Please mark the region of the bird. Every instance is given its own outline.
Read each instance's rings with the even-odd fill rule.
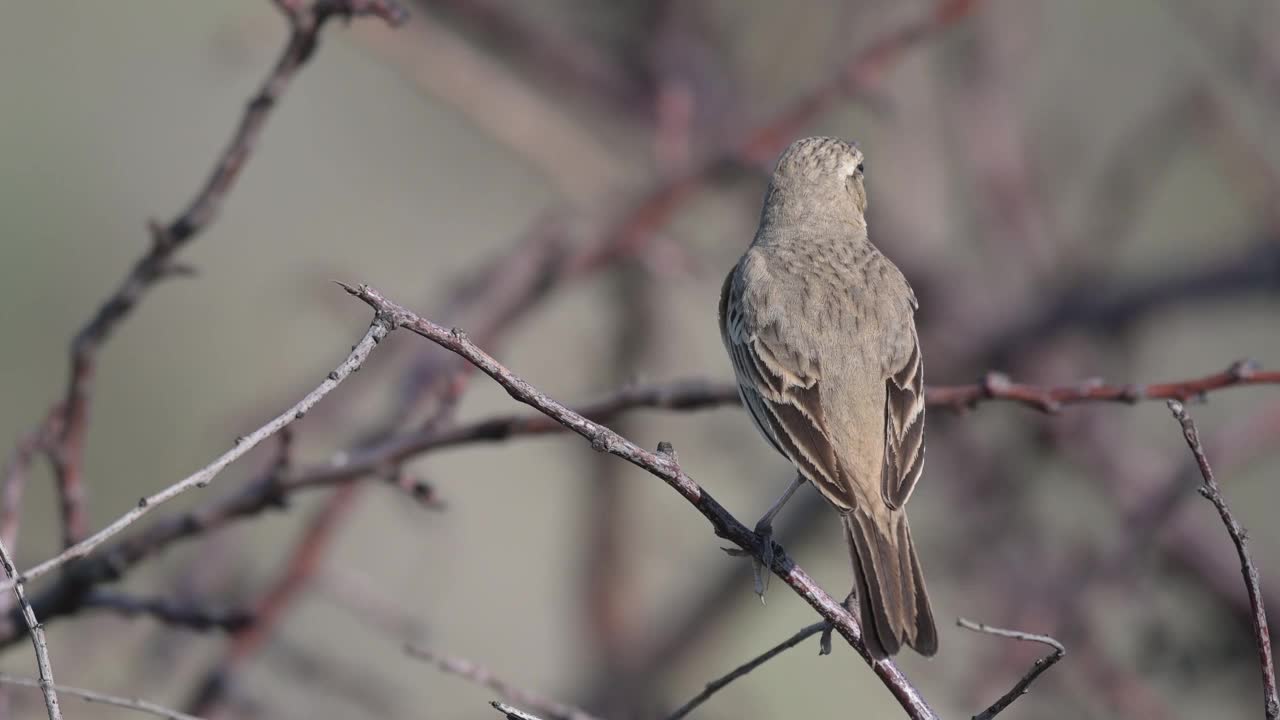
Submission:
[[[839,514],[851,558],[856,599],[866,648],[873,660],[890,657],[906,644],[925,657],[937,653],[937,632],[920,562],[913,545],[905,508],[923,470],[925,404],[921,350],[914,319],[919,302],[904,275],[868,238],[864,155],[857,144],[833,136],[798,139],[782,152],[770,177],[755,238],[723,282],[718,313],[721,335],[735,372],[740,398],[756,428],[797,470],[795,478],[755,526],[764,547],[763,563],[756,565],[756,590],[763,600],[762,568],[766,580],[772,560],[772,519],[802,483],[810,482]]]

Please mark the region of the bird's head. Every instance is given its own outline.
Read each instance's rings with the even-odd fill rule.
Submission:
[[[781,154],[770,180],[770,201],[789,205],[791,210],[807,214],[846,216],[850,220],[862,225],[867,205],[867,199],[864,181],[864,156],[857,144],[834,137],[807,137],[794,142]]]

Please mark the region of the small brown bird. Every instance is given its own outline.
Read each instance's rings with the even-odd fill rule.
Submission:
[[[904,507],[921,475],[924,456],[923,432],[925,411],[922,362],[914,320],[917,301],[901,271],[868,241],[863,155],[856,145],[833,137],[799,139],[783,152],[771,177],[754,241],[724,281],[719,307],[720,331],[736,372],[741,398],[757,428],[796,468],[799,475],[756,526],[771,553],[771,519],[806,479],[840,512],[852,559],[854,583],[866,646],[876,659],[894,655],[904,643],[927,657],[937,651],[937,633],[919,561],[914,550]],[[759,574],[756,592],[764,592]]]

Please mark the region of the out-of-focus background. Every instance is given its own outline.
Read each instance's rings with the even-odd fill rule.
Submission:
[[[319,49],[283,97],[220,217],[180,255],[199,275],[158,284],[100,351],[84,471],[94,529],[202,465],[320,381],[364,330],[370,313],[329,281],[366,282],[439,322],[474,327],[479,311],[456,300],[466,281],[538,232],[557,232],[570,249],[598,243],[654,189],[721,158],[650,224],[631,222],[617,244],[632,249],[561,278],[481,342],[516,372],[563,402],[590,402],[625,384],[732,377],[715,326],[720,279],[751,239],[770,158],[794,136],[830,133],[857,140],[867,153],[872,237],[916,286],[929,383],[967,383],[995,370],[1031,383],[1148,382],[1208,375],[1243,357],[1280,366],[1280,5],[1266,0],[1066,3],[984,0],[896,46],[889,36],[935,11],[930,2],[418,0],[399,30],[369,18],[326,26]],[[58,681],[231,718],[485,718],[492,692],[404,655],[406,641],[471,660],[512,682],[611,718],[659,718],[715,677],[814,620],[813,612],[778,581],[761,607],[745,564],[725,556],[704,520],[661,482],[567,435],[434,451],[407,466],[446,506],[434,511],[378,477],[293,495],[287,505],[175,544],[96,590],[93,603],[46,623]],[[1070,651],[1009,713],[1025,718],[1196,717],[1257,713],[1259,677],[1234,550],[1211,507],[1196,497],[1187,448],[1163,404],[1071,406],[1055,417],[1005,403],[930,414],[928,466],[910,511],[943,636],[937,658],[902,657],[901,666],[941,714],[966,717],[1005,691],[1041,650],[953,628],[955,615],[1059,637]],[[194,194],[287,37],[279,11],[267,0],[130,2],[5,3],[0,48],[0,440],[16,445],[64,393],[69,339],[148,247],[147,219],[170,220]],[[1192,407],[1228,497],[1250,536],[1269,599],[1280,604],[1280,526],[1275,523],[1280,388],[1227,389]],[[735,406],[701,412],[639,411],[609,423],[645,447],[672,440],[686,470],[745,522],[755,521],[790,474]],[[862,661],[841,643],[825,658],[812,639],[723,691],[694,714],[702,718],[893,717],[901,711]],[[357,445],[409,391],[403,378],[446,357],[420,338],[399,337],[296,427],[291,462],[301,467]],[[777,523],[778,540],[837,597],[850,585],[846,551],[835,523],[807,487]],[[29,566],[59,550],[61,531],[48,468],[36,461],[22,500],[18,566]],[[842,87],[819,114],[771,141],[763,158],[725,151],[825,89]],[[272,460],[267,447],[227,470],[214,485],[156,511],[156,519],[234,495]],[[186,629],[133,606],[226,613],[258,611],[259,632]],[[456,422],[522,410],[485,378],[473,378],[456,407]],[[3,708],[12,718],[44,717],[38,692],[6,688]],[[30,643],[11,632],[0,668],[34,675]],[[886,59],[841,78],[851,57],[887,41]],[[67,717],[126,717],[66,699]],[[435,410],[417,408],[392,429],[408,432]]]

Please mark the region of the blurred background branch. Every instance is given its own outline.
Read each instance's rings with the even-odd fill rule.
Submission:
[[[757,516],[788,476],[739,413],[713,323],[719,279],[749,239],[769,163],[797,135],[830,133],[858,140],[868,155],[872,233],[916,287],[933,405],[960,411],[995,400],[1025,407],[934,414],[928,464],[912,517],[939,611],[1053,635],[1072,651],[1016,708],[1021,717],[1165,717],[1256,712],[1255,611],[1219,526],[1189,505],[1197,472],[1153,408],[1103,406],[1151,399],[1205,400],[1196,413],[1258,565],[1258,604],[1280,597],[1269,569],[1280,543],[1270,521],[1280,426],[1274,323],[1280,282],[1280,146],[1274,133],[1280,16],[1268,2],[1098,8],[1016,0],[743,2],[415,0],[403,12],[383,0],[235,0],[201,7],[145,0],[126,9],[90,3],[16,6],[0,32],[0,81],[6,92],[0,266],[6,291],[0,434],[14,448],[0,478],[0,540],[26,568],[56,554],[224,449],[231,427],[254,427],[314,386],[358,315],[324,288],[331,277],[359,277],[459,328],[555,397],[596,399],[575,411],[647,446],[673,439],[685,467],[735,515]],[[212,495],[180,498],[82,558],[25,586],[63,680],[227,717],[398,717],[428,706],[442,717],[486,717],[490,691],[445,680],[401,660],[405,632],[423,647],[472,647],[530,689],[608,719],[664,717],[718,674],[813,620],[811,608],[785,597],[760,609],[743,564],[726,561],[682,505],[628,466],[550,437],[562,428],[542,415],[522,415],[453,355],[392,337],[364,369]],[[839,649],[830,657],[788,652],[720,690],[697,711],[706,717],[888,715],[901,711],[876,677]],[[957,716],[987,704],[1040,657],[1036,649],[945,633],[939,658],[901,664],[940,715]],[[842,588],[848,568],[819,498],[804,490],[777,523],[776,537],[820,585]],[[1,668],[31,674],[22,609],[5,593]],[[0,717],[44,717],[37,694],[0,692]],[[140,220],[166,204],[185,209],[137,247]],[[319,38],[329,20],[368,14],[399,23],[359,21]],[[198,266],[201,275],[162,295],[148,289]],[[253,97],[226,146],[228,110]],[[1232,356],[1257,358],[1204,376]]]

